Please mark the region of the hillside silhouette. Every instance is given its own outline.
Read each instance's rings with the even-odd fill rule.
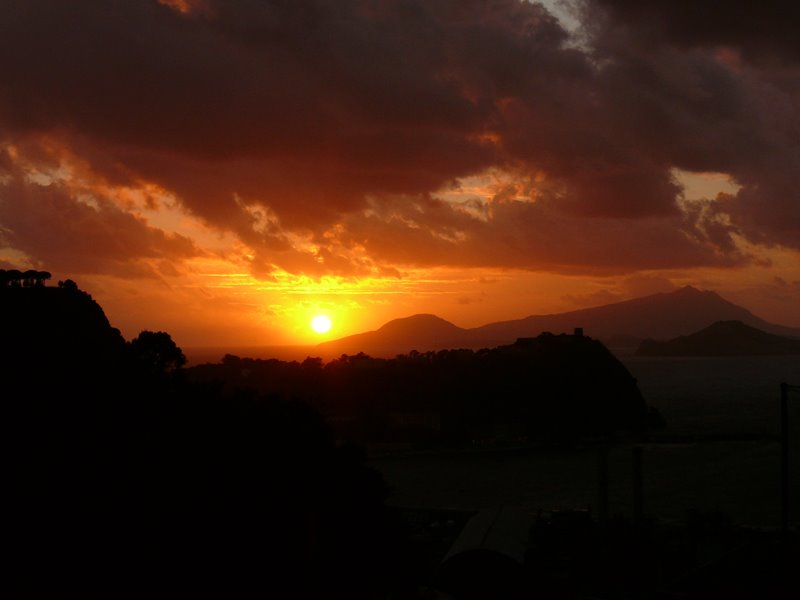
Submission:
[[[16,286],[0,286],[0,301],[2,305],[2,341],[0,345],[1,359],[6,366],[17,365],[23,368],[33,362],[39,362],[60,370],[65,366],[83,363],[99,368],[118,359],[124,348],[124,340],[119,331],[111,326],[101,307],[86,293],[80,290],[74,282],[68,280],[53,288],[40,285],[28,287]]]
[[[702,330],[692,334],[665,341],[647,340],[643,341],[635,353],[640,356],[735,356],[758,355],[800,355],[800,340],[770,334],[738,321],[719,321]]]
[[[474,348],[491,347],[512,343],[516,338],[536,336],[543,332],[571,331],[580,326],[588,333],[611,347],[629,347],[632,352],[643,339],[669,339],[694,332],[721,320],[736,320],[766,332],[800,339],[800,330],[769,323],[711,291],[703,291],[687,286],[672,292],[657,294],[602,306],[556,314],[530,316],[522,319],[492,323],[471,329],[463,329],[432,315],[418,315],[389,322],[378,330],[323,343],[317,346],[317,351],[328,358],[343,353],[363,352],[377,356],[392,356],[413,350],[424,351],[455,347]]]

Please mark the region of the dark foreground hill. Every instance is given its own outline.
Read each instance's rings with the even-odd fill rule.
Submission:
[[[390,570],[395,568],[393,528],[384,504],[385,489],[381,477],[366,465],[366,457],[351,449],[337,448],[322,416],[305,404],[243,392],[224,393],[217,387],[187,383],[180,368],[181,354],[166,332],[144,332],[127,344],[89,295],[70,283],[59,288],[42,285],[0,285],[0,380],[2,384],[0,414],[11,481],[6,481],[4,541],[9,557],[5,564],[27,597],[135,597],[157,595],[386,598]],[[278,593],[289,585],[293,594]]]
[[[119,359],[124,347],[124,340],[119,331],[111,326],[101,307],[86,293],[70,282],[59,287],[36,286],[32,287],[0,287],[0,328],[3,334],[0,350],[3,365],[23,368],[35,364],[62,371],[78,366],[100,371]]]
[[[602,435],[620,431],[643,431],[652,421],[653,413],[649,411],[630,373],[601,343],[586,336],[543,334],[535,338],[522,338],[513,344],[476,351],[465,349],[401,355],[393,359],[373,358],[363,354],[343,356],[324,365],[320,360],[307,359],[304,363],[246,359],[227,355],[222,364],[197,366],[187,370],[190,379],[206,382],[220,381],[229,386],[253,387],[266,394],[288,394],[309,399],[338,424],[337,434],[366,443],[396,442],[459,445],[489,442],[501,438],[506,441],[570,440],[589,435]]]
[[[694,332],[721,320],[737,320],[766,332],[800,339],[800,330],[769,323],[711,291],[702,291],[688,286],[672,292],[656,294],[627,301],[592,308],[556,314],[530,316],[522,319],[498,322],[471,329],[463,329],[432,315],[418,315],[389,322],[378,330],[343,338],[320,344],[317,348],[322,356],[331,357],[346,353],[364,352],[374,356],[392,356],[413,350],[424,351],[458,347],[475,349],[512,343],[516,338],[536,336],[543,332],[570,332],[580,327],[593,337],[602,341],[609,347],[629,347],[631,352],[644,339],[669,339]]]
[[[733,356],[760,355],[764,356],[777,355],[800,355],[800,340],[770,334],[735,320],[733,321],[719,321],[698,332],[666,341],[646,340],[642,342],[636,353],[640,356]]]

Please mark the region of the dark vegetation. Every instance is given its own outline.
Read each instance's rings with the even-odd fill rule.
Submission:
[[[757,355],[761,356],[800,355],[800,340],[774,335],[749,326],[739,321],[719,321],[702,330],[692,334],[665,341],[660,341],[649,339],[642,342],[635,354],[641,356],[740,356]]]
[[[44,286],[46,281],[52,277],[51,273],[46,271],[27,270],[23,272],[19,270],[15,269],[8,270],[0,269],[0,287],[25,287]]]

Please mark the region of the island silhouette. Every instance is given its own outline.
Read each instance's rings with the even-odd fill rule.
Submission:
[[[635,353],[639,356],[765,356],[800,355],[800,340],[767,333],[736,320],[730,321],[719,321],[702,330],[686,336],[681,336],[670,340],[660,341],[648,339],[643,341]]]

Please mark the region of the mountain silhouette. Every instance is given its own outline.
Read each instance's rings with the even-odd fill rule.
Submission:
[[[800,330],[770,323],[754,315],[746,309],[730,302],[713,291],[701,291],[689,285],[672,292],[655,294],[617,303],[562,313],[529,316],[521,319],[497,322],[470,329],[463,329],[433,315],[419,315],[391,321],[377,330],[319,344],[316,349],[325,356],[336,356],[343,353],[365,352],[374,356],[391,356],[413,350],[423,351],[457,347],[472,348],[491,347],[511,343],[518,338],[536,336],[543,332],[570,332],[579,327],[584,328],[587,334],[615,348],[627,347],[632,352],[643,339],[670,339],[695,332],[716,322],[735,320],[769,333],[800,339]]]
[[[800,340],[774,335],[746,325],[740,321],[719,321],[704,329],[692,334],[661,342],[649,339],[642,342],[636,354],[643,356],[730,356],[753,355],[775,355],[800,354]]]
[[[455,348],[471,344],[471,339],[468,330],[459,327],[441,318],[431,314],[418,314],[412,316],[393,320],[374,331],[357,334],[320,344],[317,348],[328,354],[355,354],[363,351],[377,356],[398,354],[397,349],[401,352],[408,350],[426,351],[447,348]]]

